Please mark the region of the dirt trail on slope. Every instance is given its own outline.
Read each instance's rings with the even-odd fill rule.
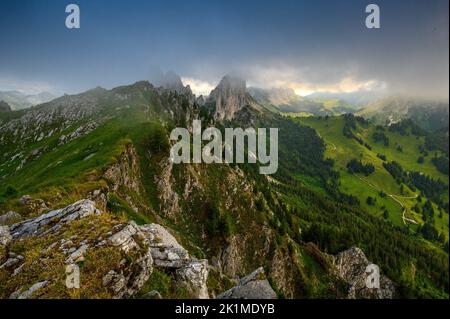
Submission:
[[[404,224],[406,225],[406,221],[407,221],[414,224],[418,224],[418,222],[405,216],[407,210],[404,205],[398,198],[409,199],[414,199],[418,197],[418,195],[417,194],[413,196],[404,196],[385,193],[393,200],[400,205],[403,210],[402,213],[402,219]],[[374,189],[380,192],[382,191],[382,190],[368,181],[361,177],[356,174],[352,174],[368,185]]]

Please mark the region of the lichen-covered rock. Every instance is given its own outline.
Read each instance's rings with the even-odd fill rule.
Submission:
[[[169,268],[179,268],[186,264],[190,259],[188,252],[178,243],[174,236],[169,233],[165,228],[157,224],[150,224],[139,227],[145,234],[150,243],[151,251],[155,266]]]
[[[128,298],[136,294],[142,287],[151,275],[153,268],[153,261],[149,243],[147,238],[141,229],[142,228],[132,221],[122,227],[114,227],[120,229],[110,236],[107,242],[127,254],[138,251],[140,252],[134,262],[128,267],[109,271],[102,279],[102,283],[104,287],[108,287],[112,292],[113,298]]]
[[[245,277],[241,279],[238,285],[232,288],[217,296],[217,299],[276,299],[277,295],[266,278],[264,272],[263,268],[261,267]]]
[[[208,269],[208,264],[207,260],[198,260],[200,261],[193,260],[177,270],[176,272],[177,278],[178,283],[188,290],[193,298],[202,299],[209,299],[208,291],[207,282],[209,270]]]
[[[334,264],[337,270],[337,275],[349,284],[348,298],[353,299],[357,298],[372,299],[392,299],[395,294],[395,288],[393,282],[384,275],[380,274],[379,281],[379,288],[367,288],[366,280],[369,274],[365,272],[367,267],[371,263],[360,248],[356,247],[353,247],[340,253],[335,257]]]
[[[102,214],[93,201],[85,199],[68,206],[10,226],[0,226],[0,242],[3,248],[0,263],[0,269],[6,278],[23,275],[41,279],[40,270],[49,267],[42,273],[46,276],[38,283],[17,281],[7,288],[7,297],[20,298],[47,297],[55,288],[54,274],[49,275],[61,261],[67,265],[76,265],[84,261],[83,269],[89,268],[91,272],[100,271],[92,277],[82,271],[80,275],[81,289],[90,280],[86,288],[89,296],[104,296],[112,298],[128,298],[137,294],[149,279],[155,266],[173,277],[173,284],[180,286],[194,298],[208,298],[207,280],[208,276],[208,262],[190,257],[186,249],[181,246],[170,232],[162,226],[157,224],[137,225],[134,221],[126,222],[121,219],[108,214]],[[8,246],[16,244],[34,247],[34,242],[46,243],[33,255],[18,255],[9,250]]]
[[[36,218],[31,219],[15,224],[10,227],[10,231],[14,239],[35,235],[48,234],[56,231],[62,227],[66,223],[94,214],[100,214],[101,212],[96,207],[94,202],[85,199],[77,202],[62,209],[51,211]]]
[[[17,291],[12,294],[11,293],[10,299],[28,299],[33,297],[33,294],[50,283],[46,279],[45,281],[41,281],[34,284],[28,289],[27,290],[23,292],[19,291]]]

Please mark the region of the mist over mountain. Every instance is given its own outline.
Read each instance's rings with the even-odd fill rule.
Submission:
[[[400,121],[403,119],[411,119],[424,129],[429,130],[438,130],[449,126],[449,104],[448,102],[425,99],[403,96],[391,96],[370,102],[367,106],[357,113],[359,115],[369,119],[375,123],[383,125],[390,125]]]
[[[388,94],[386,92],[374,91],[362,90],[364,91],[358,91],[346,93],[344,92],[339,93],[325,92],[316,92],[306,96],[308,98],[313,99],[323,99],[334,100],[336,99],[345,101],[349,103],[357,106],[361,108],[365,106],[369,103],[373,102],[382,98]]]
[[[246,81],[236,76],[226,75],[221,80],[214,90],[212,90],[208,98],[208,101],[215,104],[215,117],[220,120],[229,120],[233,119],[234,115],[245,106],[251,104],[251,98],[247,91]]]
[[[306,116],[311,115],[315,115],[320,116],[341,114],[348,113],[352,113],[356,111],[358,107],[342,99],[338,99],[334,96],[330,96],[329,98],[312,96],[303,97],[296,94],[294,90],[290,88],[280,88],[262,89],[253,87],[249,89],[249,91],[253,98],[260,103],[270,109],[275,109],[281,112]]]
[[[42,92],[38,94],[33,94],[29,95],[22,93],[18,91],[0,91],[0,101],[3,100],[9,104],[13,110],[18,110],[28,108],[35,105],[47,102],[55,98],[56,96],[48,92]]]
[[[151,74],[149,79],[150,83],[151,83],[157,87],[162,87],[162,88],[175,91],[179,93],[183,93],[192,94],[192,92],[189,86],[184,86],[180,76],[174,72],[170,71],[164,72],[156,68]]]

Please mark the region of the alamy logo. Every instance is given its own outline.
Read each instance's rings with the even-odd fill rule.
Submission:
[[[372,28],[379,29],[380,27],[380,9],[378,5],[376,4],[368,4],[366,8],[365,12],[370,14],[366,17],[365,23],[367,28],[370,29],[374,29]]]
[[[368,275],[366,278],[366,287],[370,289],[375,288],[380,288],[380,274],[379,267],[375,264],[370,264],[366,267],[365,271]]]
[[[78,265],[74,264],[70,264],[66,266],[66,287],[69,289],[79,289],[80,287],[80,270]]]
[[[70,14],[66,17],[65,24],[68,29],[79,29],[80,27],[80,9],[78,5],[74,4],[70,4],[66,6],[66,8],[65,12]]]
[[[253,128],[225,128],[225,139],[223,143],[222,133],[219,129],[212,127],[206,128],[202,134],[201,121],[194,119],[192,129],[192,142],[190,132],[185,128],[177,128],[173,129],[170,135],[170,140],[177,141],[172,147],[170,151],[170,159],[174,164],[187,163],[245,163],[245,153],[247,153],[247,163],[257,163],[257,160],[261,164],[259,168],[260,174],[274,174],[278,168],[278,128],[270,128],[270,136],[267,135],[266,128],[258,128],[257,131]],[[208,142],[202,149],[202,141]],[[247,149],[245,149],[245,141],[247,138]]]

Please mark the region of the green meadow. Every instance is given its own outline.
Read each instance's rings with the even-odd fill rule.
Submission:
[[[334,160],[336,169],[340,174],[339,187],[342,192],[357,197],[365,210],[381,218],[385,218],[384,211],[388,211],[387,220],[397,226],[406,226],[411,229],[415,230],[417,226],[423,224],[422,216],[413,209],[418,202],[419,190],[414,192],[405,185],[399,185],[391,175],[383,166],[383,160],[376,155],[380,154],[385,155],[387,161],[396,161],[407,171],[419,171],[435,179],[439,179],[448,185],[448,177],[437,170],[431,161],[435,154],[433,152],[424,157],[424,163],[418,163],[419,147],[424,144],[424,137],[417,137],[411,134],[403,136],[396,132],[392,132],[387,129],[383,131],[389,139],[389,146],[385,146],[382,141],[375,142],[372,137],[376,130],[375,126],[370,124],[364,125],[358,123],[357,130],[353,133],[371,146],[371,150],[354,139],[346,137],[343,133],[344,123],[344,117],[310,117],[298,119],[301,123],[314,128],[327,144],[325,156]],[[375,171],[367,177],[362,174],[350,174],[345,166],[353,158],[359,159],[364,163],[370,163],[375,167]],[[444,213],[435,215],[435,228],[443,232],[448,240],[448,225],[449,221],[448,214]],[[366,199],[370,196],[375,199],[374,203],[368,204]],[[439,211],[436,205],[434,210]],[[408,219],[403,220],[403,215]]]

